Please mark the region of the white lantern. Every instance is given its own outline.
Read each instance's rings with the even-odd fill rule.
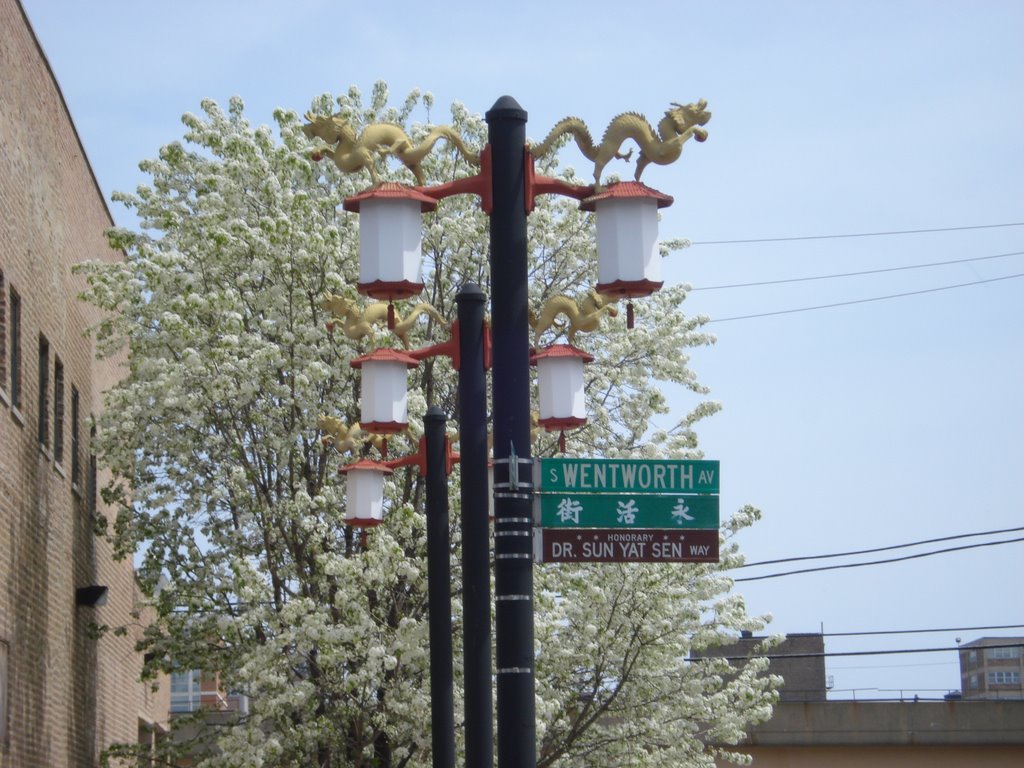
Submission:
[[[420,280],[422,228],[422,213],[434,210],[437,204],[434,199],[410,187],[389,182],[344,199],[344,210],[359,213],[360,246],[360,277],[357,286],[360,293],[378,299],[394,300],[414,296],[422,292],[423,284]]]
[[[538,374],[540,416],[537,422],[548,431],[559,431],[579,427],[586,423],[584,388],[584,364],[593,360],[592,356],[569,344],[557,344],[548,346],[531,357],[531,363],[537,364]]]
[[[397,350],[385,348],[376,350],[368,355],[351,360],[350,366],[362,369],[360,425],[365,431],[377,434],[390,434],[403,431],[408,426],[407,397],[408,369],[418,366],[418,360]]]
[[[672,204],[673,198],[637,182],[622,182],[609,185],[605,190],[583,201],[580,209],[596,212],[596,224],[599,276],[596,291],[621,298],[646,296],[659,290],[662,285],[659,254],[657,246],[658,224],[658,209]]]
[[[339,472],[347,474],[347,499],[345,522],[351,526],[364,528],[378,525],[383,519],[383,488],[385,475],[392,474],[392,470],[385,464],[366,459],[362,459],[354,464],[341,468]]]

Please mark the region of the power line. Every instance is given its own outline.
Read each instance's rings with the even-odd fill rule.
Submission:
[[[692,245],[746,244],[753,243],[784,242],[869,237],[961,231],[1024,226],[1024,222],[1017,223],[1007,223],[969,226],[907,230],[884,231],[864,233],[834,234],[802,236],[705,241],[693,241]]]
[[[853,272],[765,281],[697,287],[690,288],[690,292],[705,290],[713,290],[754,287],[850,277],[943,266],[988,260],[1020,255],[1024,255],[1024,251],[1018,251],[989,256],[977,257],[929,263]]]
[[[937,543],[959,539],[1024,531],[1024,526],[1010,528],[946,536],[881,547],[844,552],[805,556],[800,556],[746,563],[735,568],[744,568],[808,560],[826,559],[874,553]]]
[[[972,632],[1024,628],[1024,623],[1014,625],[998,625],[967,627],[954,627],[902,630],[859,631],[855,632],[838,632],[822,633],[822,637],[846,637],[865,636],[934,633],[961,632]]]
[[[1012,275],[947,286],[889,295],[808,307],[723,318],[715,318],[708,320],[708,324],[789,314],[860,304],[925,294],[1023,277],[1024,273],[1017,273]]]
[[[881,650],[844,651],[809,652],[775,654],[769,653],[759,654],[753,656],[771,659],[825,658],[832,657],[850,657],[884,655],[894,655],[920,653],[948,652],[961,650],[960,646],[950,647],[912,648]],[[720,656],[709,655],[693,657],[689,660],[703,659],[724,658],[730,661],[746,661],[750,656]],[[985,645],[984,649],[997,648],[1024,648],[1024,644],[1018,642],[996,645]]]
[[[954,547],[899,557],[865,562],[818,567],[758,576],[734,579],[735,582],[743,582],[770,579],[784,576],[841,569],[861,567],[917,559],[934,555],[1024,541],[1024,537],[1019,538]]]

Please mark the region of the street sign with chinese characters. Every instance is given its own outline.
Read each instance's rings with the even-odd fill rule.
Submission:
[[[540,458],[538,462],[537,490],[541,493],[562,492],[646,494],[689,494],[718,493],[720,487],[719,462],[710,460],[668,460]]]
[[[719,562],[719,534],[717,530],[609,529],[540,529],[535,537],[536,558],[541,562],[550,563],[670,562],[684,563]]]
[[[539,524],[546,528],[655,528],[678,529],[718,529],[720,521],[718,496],[676,496],[589,494],[558,493],[535,495],[535,504]]]

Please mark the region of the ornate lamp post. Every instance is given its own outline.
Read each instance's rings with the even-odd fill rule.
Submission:
[[[491,305],[493,353],[494,530],[498,768],[535,768],[534,652],[530,384],[531,355],[527,281],[527,217],[539,193],[573,196],[597,214],[600,277],[598,289],[606,295],[583,312],[566,308],[576,332],[609,308],[609,299],[645,296],[661,287],[655,248],[657,211],[673,199],[639,183],[641,173],[649,163],[666,164],[676,160],[689,137],[702,141],[708,136],[702,126],[711,118],[704,101],[672,107],[658,125],[658,134],[640,115],[624,114],[614,119],[596,148],[585,125],[575,117],[562,120],[540,144],[527,148],[525,130],[527,114],[513,98],[504,95],[486,114],[489,142],[479,157],[468,151],[452,128],[437,127],[417,146],[395,125],[369,125],[356,137],[340,118],[307,114],[306,136],[321,138],[330,146],[316,150],[346,172],[368,170],[375,186],[345,202],[346,209],[370,215],[364,237],[394,251],[388,259],[361,247],[360,256],[374,262],[360,267],[360,290],[374,297],[392,299],[414,295],[419,276],[408,265],[419,249],[419,233],[412,216],[449,194],[476,193],[490,218]],[[463,303],[460,299],[461,349],[460,388],[460,441],[463,459],[462,507],[466,646],[466,764],[472,768],[492,766],[489,634],[490,625],[487,520],[487,479],[484,378],[474,373],[483,366],[482,322],[462,321]],[[548,350],[533,355],[541,370],[543,406],[553,406],[546,422],[556,428],[577,425],[582,417],[575,394],[568,397],[568,414],[548,381],[550,362],[572,382],[581,381],[584,353]],[[574,135],[583,154],[595,164],[593,186],[574,185],[534,174],[534,158],[544,155],[565,132]],[[436,187],[425,187],[420,163],[440,137],[448,140],[481,170],[478,175]],[[634,182],[603,187],[600,173],[612,158],[629,158],[618,150],[628,138],[641,146]],[[373,165],[379,154],[393,154],[412,171],[421,186],[412,188],[380,183]],[[475,286],[465,304],[479,303],[482,317],[482,298]]]

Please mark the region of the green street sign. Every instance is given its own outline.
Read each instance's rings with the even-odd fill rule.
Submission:
[[[566,492],[555,494],[539,494],[535,496],[535,508],[540,525],[545,528],[631,528],[654,529],[717,529],[719,525],[719,497],[712,495],[697,496],[626,494],[595,494]]]
[[[719,462],[710,460],[668,460],[539,458],[536,463],[536,489],[541,493],[571,491],[593,493],[658,494],[718,493],[720,487]]]

